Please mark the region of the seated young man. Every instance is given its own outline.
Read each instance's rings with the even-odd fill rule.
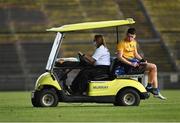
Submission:
[[[136,69],[146,69],[144,70],[148,71],[148,79],[149,79],[147,87],[146,86],[147,91],[151,92],[154,96],[154,97],[162,99],[167,99],[160,94],[160,90],[158,88],[157,72],[157,68],[155,64],[151,63],[149,63],[146,61],[138,54],[137,49],[137,43],[135,39],[136,35],[136,31],[135,28],[129,28],[124,39],[125,40],[120,41],[117,46],[117,56],[118,60],[124,64],[125,64],[125,71],[128,72],[129,70]],[[134,61],[135,59],[140,60],[135,62]]]

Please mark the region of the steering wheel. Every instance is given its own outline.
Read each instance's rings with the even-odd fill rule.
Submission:
[[[80,52],[78,54],[78,55],[80,62],[82,65],[90,65],[89,61],[83,56],[85,55]]]

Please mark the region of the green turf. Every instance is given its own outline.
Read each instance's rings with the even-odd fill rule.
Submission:
[[[33,108],[31,104],[30,97],[30,92],[0,92],[0,122],[11,121],[25,121],[23,122],[30,121],[55,121],[60,122],[81,121],[85,121],[89,122],[94,121],[99,122],[104,121],[108,122],[113,121],[125,122],[123,121],[132,122],[138,122],[142,121],[153,122],[159,121],[158,122],[180,121],[180,97],[179,95],[180,91],[176,90],[177,91],[167,90],[161,92],[169,99],[165,101],[158,100],[152,97],[152,94],[149,100],[141,101],[140,106],[136,107],[116,107],[111,104],[82,103],[59,103],[58,107],[52,108]]]

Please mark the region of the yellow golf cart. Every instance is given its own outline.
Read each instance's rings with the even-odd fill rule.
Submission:
[[[67,75],[71,70],[76,69],[80,69],[86,66],[81,65],[81,62],[86,62],[79,53],[79,60],[75,60],[72,65],[68,66],[61,65],[57,61],[57,57],[64,37],[66,33],[74,31],[86,30],[90,30],[104,28],[113,27],[118,28],[119,26],[131,24],[135,23],[134,19],[128,18],[130,19],[122,20],[103,21],[97,22],[91,22],[72,24],[66,25],[59,27],[55,28],[47,29],[47,31],[56,32],[57,34],[54,41],[48,60],[46,67],[46,72],[39,77],[36,82],[34,90],[31,97],[32,105],[35,107],[54,107],[58,105],[58,102],[67,102],[75,103],[79,102],[83,103],[87,102],[106,103],[112,103],[116,106],[137,106],[140,104],[140,100],[149,98],[149,94],[146,90],[143,84],[145,80],[144,78],[144,74],[128,75],[113,75],[112,68],[113,70],[113,59],[112,61],[109,74],[100,76],[92,79],[94,80],[89,81],[87,93],[86,95],[75,95],[67,93],[68,91],[64,83],[66,83]],[[118,29],[117,31],[117,37],[118,35]],[[62,63],[66,65],[66,62]]]

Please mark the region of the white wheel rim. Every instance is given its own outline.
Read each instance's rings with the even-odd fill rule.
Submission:
[[[49,94],[45,94],[42,99],[43,104],[46,106],[50,106],[54,103],[54,99],[53,95]]]
[[[124,97],[123,99],[125,104],[128,105],[133,105],[134,104],[136,99],[135,100],[135,96],[131,93],[127,93]]]

